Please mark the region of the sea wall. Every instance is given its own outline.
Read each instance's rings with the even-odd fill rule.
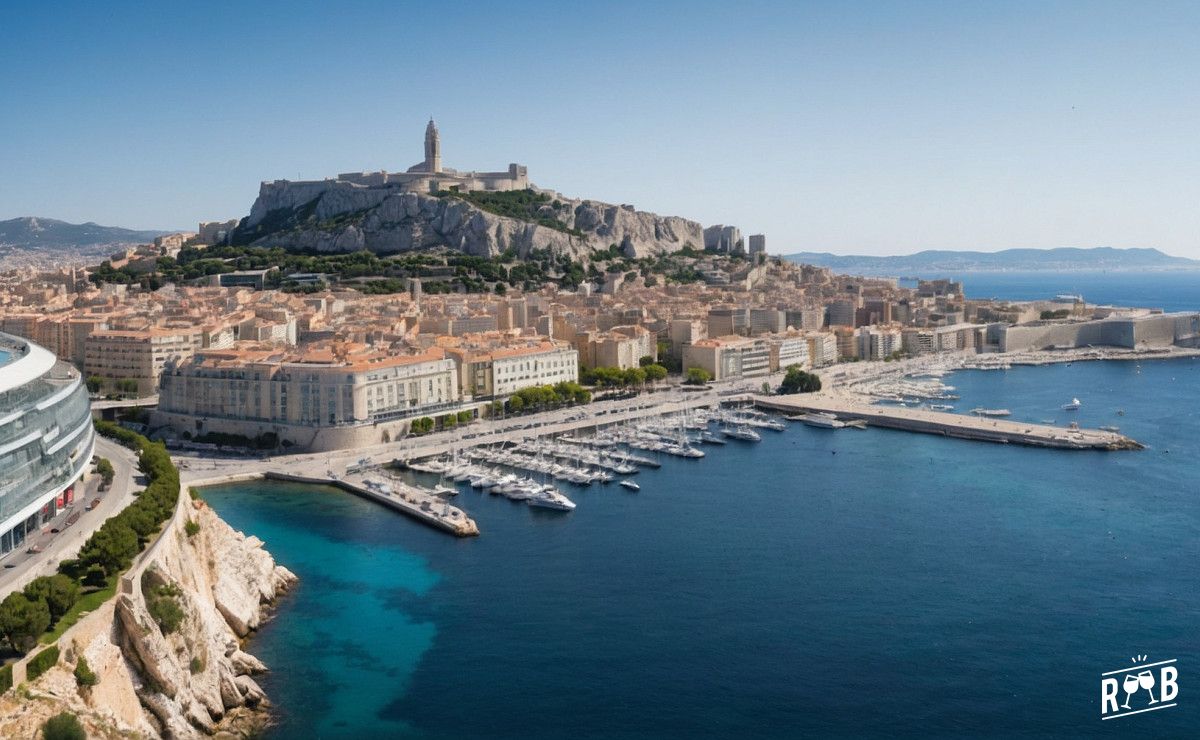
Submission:
[[[254,732],[266,722],[267,698],[252,677],[267,667],[241,649],[241,642],[263,622],[273,601],[296,580],[294,575],[276,563],[259,540],[234,531],[204,504],[182,495],[178,511],[153,545],[122,580],[117,596],[75,625],[59,640],[60,662],[21,691],[11,691],[0,699],[0,737],[34,737],[42,722],[61,711],[76,713],[91,737],[147,737],[198,738],[228,732],[237,735]],[[151,614],[149,601],[168,598],[178,606],[182,617],[174,629],[164,630]],[[92,688],[78,688],[72,671],[81,655],[100,679]]]
[[[1091,321],[1063,323],[1050,322],[1000,327],[998,341],[1001,351],[1008,352],[1086,347],[1090,345],[1128,348],[1147,347],[1166,347],[1174,345],[1195,347],[1200,339],[1200,313],[1177,313],[1125,318],[1113,318]]]

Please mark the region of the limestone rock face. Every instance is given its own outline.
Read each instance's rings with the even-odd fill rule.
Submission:
[[[294,575],[274,562],[259,540],[234,531],[206,506],[197,504],[184,514],[201,526],[196,534],[189,537],[181,525],[166,531],[157,545],[143,581],[132,593],[121,593],[80,622],[61,646],[62,662],[30,685],[30,693],[42,699],[36,712],[18,712],[9,702],[22,703],[13,691],[0,698],[0,737],[33,737],[43,719],[67,708],[78,715],[92,737],[145,737],[194,738],[242,734],[262,725],[268,697],[249,675],[268,670],[261,661],[240,649],[240,639],[261,624],[270,603],[297,580]],[[165,634],[151,615],[146,599],[149,589],[165,585],[173,586],[183,617],[177,628]],[[80,656],[84,656],[100,681],[85,692],[78,691],[71,670]]]
[[[332,180],[297,183],[279,181],[263,183],[249,215],[237,229],[240,240],[263,246],[281,246],[289,249],[336,253],[366,249],[383,255],[442,246],[478,256],[495,256],[511,248],[521,257],[534,250],[547,250],[579,257],[618,243],[628,256],[635,257],[678,251],[689,243],[698,250],[704,247],[704,229],[699,223],[678,217],[667,217],[598,201],[570,199],[551,191],[541,191],[558,202],[558,206],[542,205],[537,215],[559,221],[566,229],[581,232],[577,235],[529,221],[493,214],[463,200]]]

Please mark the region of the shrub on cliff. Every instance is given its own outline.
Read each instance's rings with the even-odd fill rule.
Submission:
[[[146,589],[146,578],[143,577],[143,588],[146,600],[147,609],[164,634],[169,634],[178,629],[185,615],[177,599],[183,594],[177,585],[171,584],[164,584]]]
[[[81,655],[78,660],[74,670],[74,676],[79,687],[89,687],[94,686],[99,683],[99,678],[90,668],[85,657]]]
[[[52,667],[57,664],[60,656],[60,652],[58,646],[54,645],[42,651],[29,661],[27,665],[27,679],[31,681],[35,680]]]
[[[44,740],[86,740],[87,734],[75,715],[68,712],[63,712],[45,721],[42,729]]]

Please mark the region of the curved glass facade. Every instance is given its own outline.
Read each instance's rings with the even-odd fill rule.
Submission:
[[[0,469],[0,551],[6,552],[21,545],[28,533],[38,528],[73,498],[72,486],[83,474],[94,450],[94,434],[87,391],[78,372],[65,363],[53,363],[49,369],[17,384],[0,383]],[[13,358],[0,371],[3,376],[23,370],[22,363],[34,361],[30,357]],[[24,341],[5,336],[3,345]]]

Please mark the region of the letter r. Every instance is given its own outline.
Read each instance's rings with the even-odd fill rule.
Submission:
[[[1104,678],[1102,681],[1102,714],[1118,711],[1118,703],[1117,699],[1118,689],[1118,681],[1114,678]]]
[[[1162,667],[1160,672],[1161,682],[1161,686],[1160,701],[1166,702],[1174,700],[1178,694],[1178,682],[1177,684],[1178,671],[1176,667],[1171,665]]]

